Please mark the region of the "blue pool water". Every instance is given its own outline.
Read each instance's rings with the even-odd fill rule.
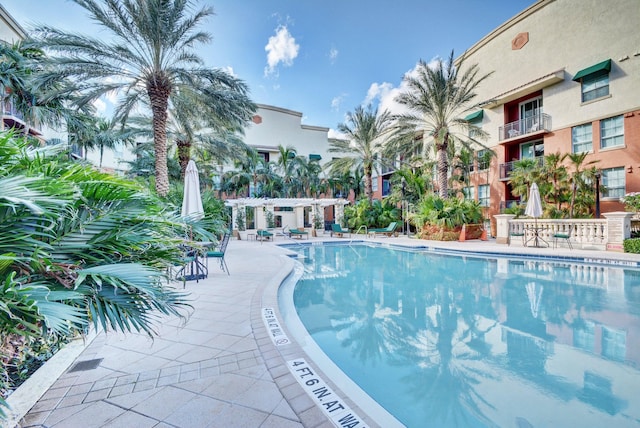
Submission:
[[[313,245],[302,249],[304,270],[292,293],[296,314],[313,340],[338,368],[401,423],[409,427],[640,427],[640,273],[638,269],[563,261],[473,257],[368,245]]]

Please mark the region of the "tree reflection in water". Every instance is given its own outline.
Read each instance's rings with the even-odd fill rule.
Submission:
[[[499,388],[506,377],[560,403],[576,400],[613,415],[625,406],[625,401],[613,395],[611,382],[585,369],[585,385],[548,371],[548,363],[554,356],[554,332],[564,332],[584,328],[584,318],[604,309],[608,303],[604,291],[571,279],[580,277],[568,268],[553,268],[547,262],[508,261],[508,276],[499,274],[496,260],[455,257],[365,246],[314,246],[313,258],[323,263],[306,265],[305,275],[295,288],[294,302],[300,317],[307,329],[330,357],[377,401],[408,426],[432,426],[461,427],[496,426],[495,416],[504,406],[486,388]],[[525,418],[515,415],[508,423],[528,424]],[[563,283],[557,279],[563,275],[569,278]],[[518,403],[522,409],[527,409],[527,403]],[[639,293],[629,292],[637,301]]]

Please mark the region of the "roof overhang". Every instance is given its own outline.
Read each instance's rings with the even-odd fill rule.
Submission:
[[[533,80],[518,87],[511,89],[496,96],[479,104],[480,107],[493,108],[507,103],[522,97],[526,95],[561,82],[565,80],[565,70],[561,69]]]

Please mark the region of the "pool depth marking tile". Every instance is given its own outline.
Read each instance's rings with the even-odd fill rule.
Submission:
[[[266,307],[262,309],[263,320],[273,342],[277,346],[281,346],[286,345],[291,343],[281,326],[275,314],[274,308],[268,308]]]
[[[299,358],[287,361],[289,369],[300,385],[336,426],[350,428],[366,428],[367,426],[363,420],[328,386],[324,380],[320,378],[308,364],[304,358]]]

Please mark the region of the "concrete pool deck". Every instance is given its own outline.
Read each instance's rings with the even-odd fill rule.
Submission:
[[[274,242],[230,241],[226,258],[231,274],[222,273],[214,259],[209,262],[209,277],[198,282],[188,281],[185,288],[191,295],[194,310],[187,320],[165,317],[158,326],[158,336],[152,340],[143,334],[100,333],[86,343],[68,364],[41,384],[42,392],[35,388],[30,393],[36,401],[25,416],[19,415],[7,426],[38,427],[334,427],[331,404],[318,405],[290,370],[290,361],[304,359],[337,396],[340,403],[368,426],[379,426],[331,381],[287,334],[288,343],[277,347],[265,322],[264,308],[274,308],[274,319],[282,321],[277,302],[277,289],[294,268],[294,261],[286,255],[289,251],[273,244],[295,243],[278,236]],[[606,259],[637,263],[639,255],[586,250],[510,247],[490,241],[442,242],[418,240],[401,236],[394,238],[353,238],[354,241],[377,242],[400,245],[445,248],[475,252],[588,258],[596,260]],[[331,240],[345,242],[350,238],[331,238],[327,236],[309,241]],[[173,283],[180,289],[183,283]]]

